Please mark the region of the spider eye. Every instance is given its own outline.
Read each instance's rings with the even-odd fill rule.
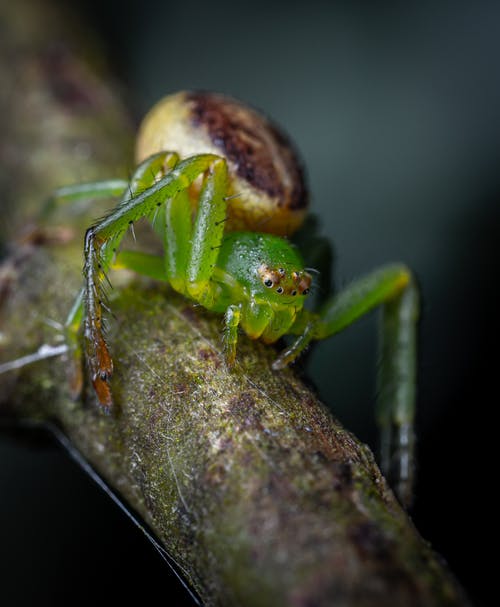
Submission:
[[[309,288],[307,288],[303,290],[302,295],[307,295],[309,292]]]
[[[296,290],[293,290],[291,294],[292,296],[296,296],[297,292]]]
[[[273,281],[271,279],[267,279],[264,281],[264,285],[269,288],[273,286]]]
[[[283,293],[283,289],[282,287],[278,287],[276,290],[277,293],[281,294]]]

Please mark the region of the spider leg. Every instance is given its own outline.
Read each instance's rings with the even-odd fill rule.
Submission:
[[[228,183],[227,166],[225,160],[217,158],[210,165],[204,177],[199,197],[197,211],[193,221],[191,217],[191,206],[187,191],[183,190],[167,201],[165,209],[165,224],[164,241],[166,274],[172,287],[210,310],[218,298],[220,291],[220,283],[225,278],[217,273],[216,264],[224,233],[227,208],[227,196]],[[241,305],[229,305],[225,314],[224,348],[228,365],[233,366],[235,358],[239,324],[241,319]]]
[[[213,303],[215,284],[211,279],[213,275],[224,233],[227,207],[226,197],[228,185],[227,165],[224,159],[219,159],[211,164],[210,169],[204,181],[199,200],[198,209],[193,224],[191,244],[186,266],[186,273],[187,291],[191,297],[209,309]]]
[[[110,179],[101,181],[91,182],[62,187],[55,190],[45,203],[41,211],[40,218],[45,219],[52,215],[59,206],[80,200],[90,200],[94,201],[100,199],[111,198],[124,195],[129,185],[128,181],[120,179]]]
[[[396,480],[394,486],[402,502],[408,505],[411,501],[414,467],[414,442],[413,427],[415,414],[417,325],[419,310],[418,290],[411,273],[404,265],[388,265],[355,281],[324,304],[318,315],[305,312],[291,331],[299,336],[293,345],[282,353],[274,364],[274,368],[281,368],[295,359],[311,340],[327,338],[339,332],[377,306],[382,306],[381,344],[376,415],[381,435],[381,466],[384,473]]]
[[[229,305],[226,311],[224,319],[224,333],[223,337],[224,343],[224,350],[227,363],[229,367],[233,367],[236,356],[236,348],[238,336],[238,329],[241,318],[241,307],[238,305]]]
[[[224,231],[227,206],[227,169],[225,161],[218,159],[211,164],[204,179],[198,203],[197,213],[193,222],[190,197],[187,189],[182,190],[167,200],[164,206],[163,225],[158,231],[163,230],[164,248],[164,259],[153,255],[130,251],[121,251],[112,268],[125,267],[159,280],[167,280],[174,289],[192,298],[208,308],[216,300],[219,289],[218,282],[224,278],[219,275],[214,278],[217,258]],[[234,364],[242,308],[238,305],[230,305],[225,312],[224,348],[229,367]]]
[[[171,154],[171,170],[149,187],[143,188],[147,175],[154,180],[151,170],[145,172],[134,187],[138,194],[126,195],[116,208],[107,216],[88,230],[85,236],[84,254],[85,294],[84,334],[85,352],[94,388],[103,407],[108,408],[113,404],[109,383],[113,368],[112,360],[104,336],[102,310],[102,304],[104,297],[103,282],[118,246],[129,226],[142,217],[150,217],[157,207],[161,207],[168,200],[187,188],[198,176],[207,170],[219,158],[209,153],[191,157],[177,164],[178,158],[176,154]]]
[[[42,210],[41,217],[46,217],[53,213],[57,206],[78,200],[88,200],[92,201],[123,195],[122,201],[137,194],[153,184],[158,174],[166,171],[178,161],[178,157],[169,152],[161,152],[150,157],[138,166],[130,182],[118,179],[99,181],[67,186],[57,189],[49,199]],[[72,354],[72,363],[70,367],[70,386],[72,394],[76,396],[80,394],[83,384],[82,363],[82,351],[79,338],[79,332],[82,322],[85,303],[84,299],[85,289],[81,289],[65,322],[65,335]]]
[[[136,251],[123,250],[119,252],[115,261],[111,264],[111,269],[115,270],[126,269],[131,270],[136,273],[160,281],[166,281],[167,277],[165,271],[165,261],[162,256]]]
[[[160,152],[148,158],[136,168],[131,180],[113,179],[83,183],[61,187],[55,190],[45,204],[41,213],[42,218],[49,216],[58,206],[81,200],[95,201],[100,199],[122,197],[126,199],[128,193],[130,197],[136,195],[142,190],[154,183],[156,176],[167,168],[169,163],[170,152]]]

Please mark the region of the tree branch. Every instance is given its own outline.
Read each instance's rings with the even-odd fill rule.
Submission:
[[[356,605],[463,605],[467,603],[452,577],[416,531],[384,482],[369,450],[336,422],[310,389],[291,371],[272,373],[273,349],[242,337],[235,371],[227,372],[220,351],[220,318],[195,308],[167,288],[138,280],[113,290],[109,339],[116,365],[112,389],[118,408],[108,417],[102,413],[90,388],[78,402],[71,399],[64,357],[46,359],[0,375],[0,414],[18,419],[54,420],[92,465],[147,522],[207,605]],[[80,47],[67,19],[50,2],[24,1],[0,6],[0,19],[8,24],[9,36],[1,39],[0,80],[0,117],[3,136],[1,152],[3,198],[9,200],[10,238],[34,215],[44,197],[56,186],[85,179],[122,175],[131,156],[132,128],[113,86],[101,77],[88,59],[88,38]],[[17,240],[0,270],[2,363],[36,351],[41,344],[60,344],[53,320],[62,324],[81,283],[82,237],[90,219],[84,214],[69,218],[61,214],[56,224],[35,229]]]

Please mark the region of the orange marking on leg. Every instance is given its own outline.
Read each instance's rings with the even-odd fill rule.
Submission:
[[[109,411],[113,405],[113,401],[110,388],[107,379],[102,379],[99,375],[95,375],[92,382],[95,391],[98,397],[100,405],[106,410]]]
[[[93,385],[101,405],[106,409],[111,408],[113,401],[109,384],[113,371],[113,362],[97,322],[97,326],[93,326],[89,333],[87,340],[87,357]]]

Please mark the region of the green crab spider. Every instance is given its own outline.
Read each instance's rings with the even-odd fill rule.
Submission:
[[[79,330],[83,324],[84,354],[97,397],[104,408],[109,409],[113,402],[110,383],[114,365],[103,332],[103,283],[110,268],[125,268],[169,283],[174,290],[210,311],[224,314],[223,341],[226,361],[230,367],[235,361],[239,328],[251,338],[273,343],[285,335],[296,335],[295,341],[277,357],[272,367],[277,371],[295,360],[311,341],[325,339],[339,332],[377,306],[383,307],[382,338],[377,414],[382,440],[381,465],[385,472],[396,466],[397,490],[403,502],[410,501],[414,451],[413,424],[415,411],[416,327],[418,315],[418,293],[412,273],[404,264],[390,264],[358,279],[324,303],[317,313],[303,307],[313,281],[297,248],[282,236],[296,229],[304,217],[305,195],[300,166],[285,137],[262,116],[232,99],[210,93],[181,93],[165,98],[149,115],[139,137],[139,157],[143,158],[130,181],[113,180],[66,187],[56,191],[55,201],[121,196],[119,204],[105,217],[86,231],[84,250],[84,286],[67,320],[67,336],[77,359],[81,356]],[[163,240],[164,256],[119,250],[120,243],[128,229],[143,216],[150,219]],[[186,123],[195,134],[186,134]]]

